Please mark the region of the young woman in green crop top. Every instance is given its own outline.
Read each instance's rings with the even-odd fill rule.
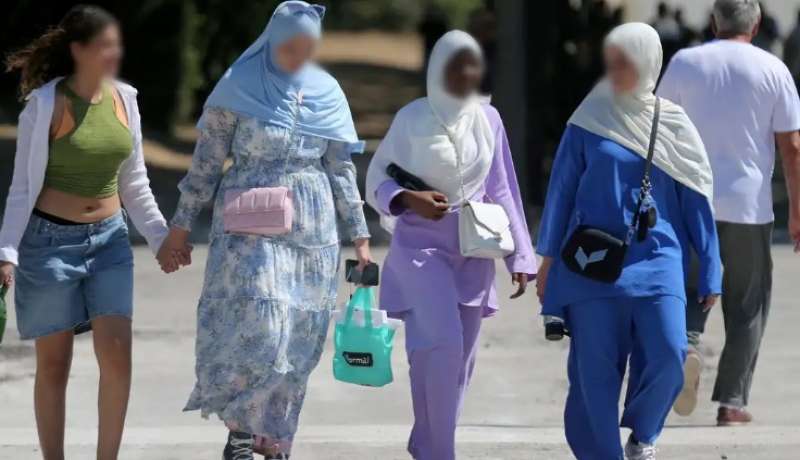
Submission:
[[[149,188],[141,148],[141,133],[134,89],[115,80],[121,57],[120,31],[115,17],[96,6],[78,6],[69,11],[59,25],[8,58],[7,67],[22,72],[21,93],[31,97],[20,117],[16,166],[0,236],[0,283],[9,284],[14,276],[17,326],[22,339],[35,339],[37,365],[34,389],[36,418],[43,458],[50,460],[64,460],[65,393],[71,361],[75,330],[90,324],[100,373],[99,392],[99,431],[97,453],[98,460],[117,460],[129,395],[131,372],[131,327],[133,280],[133,261],[123,204],[129,209],[131,219],[155,251],[159,249],[168,229]],[[188,263],[189,247],[172,252],[161,267],[170,272],[181,263]]]
[[[62,80],[58,86],[59,99],[66,102],[59,123],[54,123],[54,127],[58,125],[50,144],[49,159],[46,171],[44,184],[45,188],[72,195],[100,201],[117,196],[118,175],[121,164],[131,155],[133,148],[133,140],[122,111],[116,110],[121,103],[115,99],[112,87],[108,84],[102,85],[99,100],[88,101],[77,94],[70,86],[71,80]]]

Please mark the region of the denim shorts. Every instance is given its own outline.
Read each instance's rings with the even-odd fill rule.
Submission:
[[[35,215],[31,217],[19,247],[19,264],[16,271],[15,292],[15,302],[18,330],[22,339],[30,339],[73,329],[99,316],[112,315],[130,318],[132,314],[133,297],[133,257],[123,210],[115,215],[95,223],[76,225],[60,225]]]

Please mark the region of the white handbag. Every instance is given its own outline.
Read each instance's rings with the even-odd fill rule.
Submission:
[[[459,236],[460,252],[464,257],[485,258],[492,259],[506,257],[514,252],[515,247],[511,232],[509,219],[503,207],[497,204],[468,200],[461,207],[459,218]]]
[[[457,149],[457,145],[450,134],[449,129],[445,129],[456,153],[456,160],[457,170],[461,184],[461,191],[465,201],[462,203],[459,215],[459,244],[461,256],[467,257],[493,259],[504,258],[514,252],[515,246],[511,232],[509,219],[503,207],[497,204],[472,200],[468,200],[465,194],[461,164],[461,157]]]

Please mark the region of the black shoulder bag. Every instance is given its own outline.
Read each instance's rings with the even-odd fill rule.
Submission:
[[[655,209],[650,207],[648,211],[642,211],[644,201],[649,197],[652,187],[650,179],[650,174],[660,115],[660,98],[656,98],[654,113],[645,168],[638,200],[633,218],[624,241],[602,230],[582,225],[576,228],[563,249],[561,254],[564,264],[573,272],[594,280],[607,283],[614,283],[621,275],[627,250],[633,240],[634,234],[638,232],[638,240],[643,241],[646,237],[648,228],[654,226],[656,218]]]

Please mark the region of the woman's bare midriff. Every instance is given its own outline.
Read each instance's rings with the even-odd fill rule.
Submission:
[[[118,194],[107,198],[92,198],[80,196],[45,187],[41,192],[36,203],[36,208],[45,213],[70,221],[82,223],[93,223],[112,216],[120,210],[121,204]]]

